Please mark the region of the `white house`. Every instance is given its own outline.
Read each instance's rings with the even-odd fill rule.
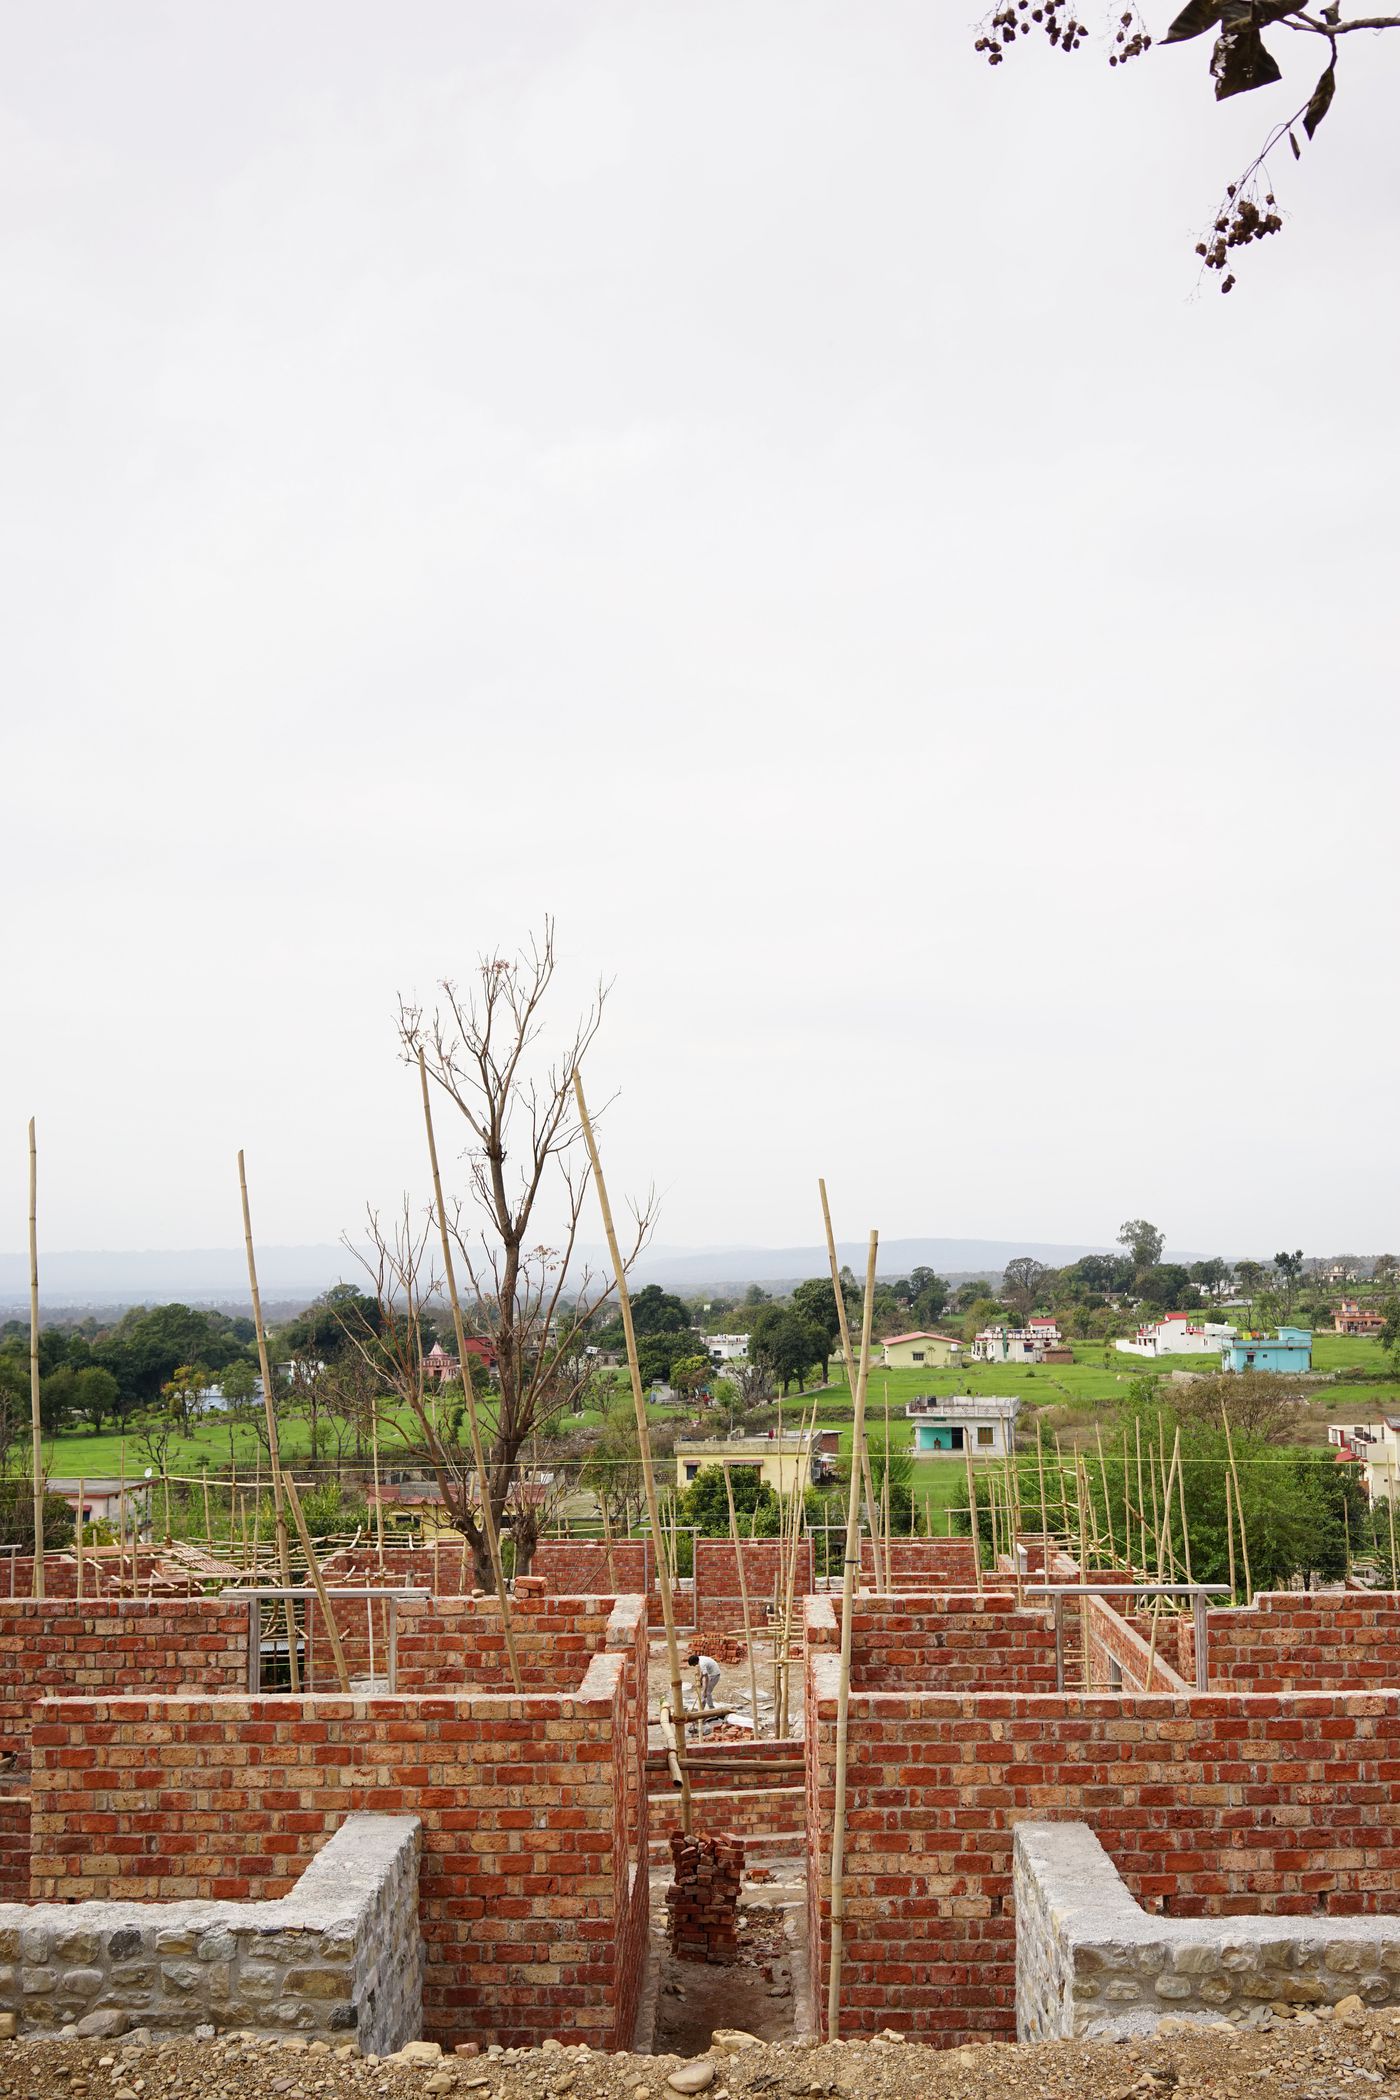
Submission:
[[[907,1404],[905,1411],[914,1424],[912,1449],[916,1455],[956,1455],[968,1451],[980,1457],[1001,1457],[1012,1451],[1019,1400],[1013,1397],[959,1395],[946,1397],[919,1396]]]
[[[1118,1352],[1147,1357],[1217,1352],[1237,1333],[1233,1326],[1222,1323],[1193,1321],[1187,1312],[1169,1313],[1161,1322],[1140,1324],[1132,1338],[1118,1340],[1115,1345]]]
[[[749,1338],[747,1334],[710,1334],[701,1336],[704,1346],[713,1362],[747,1362],[749,1353]]]
[[[1369,1501],[1394,1498],[1400,1505],[1400,1417],[1387,1416],[1362,1424],[1347,1425],[1333,1424],[1328,1427],[1329,1442],[1338,1448],[1338,1462],[1354,1462],[1362,1467],[1365,1488]]]
[[[1037,1364],[1043,1362],[1047,1344],[1045,1338],[1030,1328],[1017,1330],[1003,1327],[991,1327],[982,1331],[975,1337],[971,1351],[972,1359],[983,1362],[1013,1364]]]

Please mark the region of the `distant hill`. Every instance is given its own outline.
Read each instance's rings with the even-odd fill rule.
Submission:
[[[247,1304],[246,1256],[240,1247],[222,1249],[40,1252],[41,1296],[46,1307],[111,1306],[179,1300],[198,1303]],[[735,1246],[709,1248],[651,1247],[633,1272],[636,1283],[655,1282],[690,1297],[706,1291],[729,1296],[755,1282],[772,1291],[827,1272],[826,1249],[816,1245],[780,1248]],[[924,1265],[953,1280],[978,1275],[999,1276],[1007,1261],[1023,1254],[1060,1267],[1088,1253],[1119,1251],[1104,1244],[948,1238],[904,1238],[881,1243],[878,1273],[892,1279]],[[305,1303],[339,1280],[364,1281],[354,1256],[341,1245],[260,1246],[256,1257],[263,1296]],[[27,1304],[28,1262],[22,1253],[0,1253],[0,1310],[9,1313]],[[838,1258],[862,1275],[866,1252],[864,1242],[839,1242]],[[597,1268],[604,1264],[601,1248],[582,1248],[579,1255]],[[1191,1261],[1199,1255],[1172,1252],[1167,1259]]]

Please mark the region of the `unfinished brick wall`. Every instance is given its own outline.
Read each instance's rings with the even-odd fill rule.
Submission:
[[[1363,1686],[1400,1686],[1400,1596],[1392,1592],[1321,1591],[1309,1593],[1259,1593],[1251,1607],[1210,1609],[1206,1614],[1209,1687],[1248,1690],[1351,1689]],[[1187,1615],[1177,1625],[1181,1674],[1194,1679],[1194,1625]]]
[[[646,1944],[645,1631],[637,1604],[620,1604],[608,1625],[607,1643],[569,1693],[478,1691],[348,1700],[340,1697],[65,1700],[45,1703],[34,1731],[32,1888],[37,1901],[77,1898],[260,1900],[286,1894],[314,1849],[354,1810],[417,1815],[425,1828],[419,1903],[428,1958],[424,1994],[426,2032],[445,2043],[477,2038],[526,2045],[553,2035],[603,2048],[630,2041]]]
[[[731,1538],[697,1538],[695,1545],[695,1628],[701,1637],[743,1629],[743,1611],[739,1573],[740,1556],[747,1588],[751,1621],[755,1631],[767,1631],[782,1566],[782,1546],[776,1538],[741,1539],[738,1556]],[[799,1541],[794,1597],[798,1601],[814,1589],[811,1539]],[[794,1633],[800,1635],[800,1608],[794,1603]]]
[[[202,1595],[205,1579],[153,1548],[119,1554],[113,1547],[84,1550],[81,1590],[84,1596]],[[79,1595],[77,1557],[66,1553],[44,1555],[44,1594],[50,1598],[75,1598]],[[0,1600],[29,1598],[33,1596],[34,1557],[0,1555]]]
[[[615,1541],[610,1551],[602,1540],[541,1540],[532,1559],[531,1573],[544,1579],[548,1593],[567,1595],[649,1595],[654,1583],[654,1566],[650,1539]]]
[[[0,1599],[0,1754],[14,1752],[20,1771],[28,1767],[30,1716],[39,1699],[72,1693],[93,1696],[137,1691],[171,1693],[182,1690],[228,1691],[247,1685],[248,1609],[245,1601],[203,1596],[177,1599]]]
[[[444,1597],[433,1600],[403,1599],[398,1606],[396,1689],[400,1694],[481,1686],[495,1688],[509,1684],[506,1643],[496,1598]],[[613,1609],[612,1598],[523,1596],[512,1601],[511,1625],[522,1684],[528,1689],[564,1691],[576,1685],[605,1640]]]
[[[1184,1678],[1175,1666],[1179,1658],[1180,1614],[1164,1613],[1159,1616],[1154,1634],[1150,1610],[1128,1620],[1115,1606],[1115,1600],[1086,1597],[1064,1607],[1064,1642],[1078,1667],[1075,1674],[1082,1676],[1083,1626],[1087,1624],[1089,1635],[1090,1688],[1187,1692],[1194,1687],[1194,1675]]]
[[[852,1659],[852,1684],[863,1690],[1056,1690],[1054,1623],[1044,1607],[1017,1609],[1012,1594],[951,1592],[934,1597],[862,1594],[857,1600]],[[839,1649],[842,1598],[834,1594],[809,1601],[805,1618],[808,1652]]]
[[[976,1565],[971,1538],[916,1538],[890,1540],[888,1548],[890,1577],[895,1589],[906,1593],[930,1590],[976,1588]],[[866,1537],[861,1543],[861,1579],[868,1587],[875,1579],[874,1543]]]
[[[1139,1902],[1180,1915],[1393,1911],[1400,1894],[1400,1693],[1193,1696],[891,1693],[856,1691],[850,1701],[843,2030],[855,2036],[890,2026],[945,2043],[1014,2032],[1014,1923],[1011,1911],[1011,1833],[1021,1819],[1083,1820],[1095,1830]],[[829,1863],[834,1806],[838,1658],[818,1648],[809,1652],[806,1685],[809,1899],[817,2003],[824,2007],[829,1944]]]

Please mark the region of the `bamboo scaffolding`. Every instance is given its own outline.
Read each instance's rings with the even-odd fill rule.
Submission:
[[[825,1181],[819,1178],[818,1184],[844,1364],[846,1369],[848,1388],[854,1398],[857,1370],[853,1352],[838,1262]],[[872,1557],[876,1589],[882,1587],[877,1543],[872,1539]],[[870,1505],[868,1463],[865,1468],[865,1485],[868,1509]],[[852,1463],[856,1463],[855,1447],[853,1443]],[[870,1512],[873,1524],[873,1507]]]
[[[759,1717],[757,1693],[757,1676],[747,1582],[742,1546],[739,1534],[729,1463],[725,1461],[723,1469],[732,1543],[737,1567],[750,1686],[751,1705],[754,1739],[758,1739]],[[612,1581],[611,1546],[609,1542],[609,1576]],[[775,1711],[775,1736],[777,1731]]]
[[[42,1599],[45,1595],[45,1546],[44,1523],[45,1475],[43,1462],[39,1342],[39,1304],[37,1214],[37,1152],[35,1119],[31,1117],[28,1126],[29,1191],[28,1231],[30,1276],[30,1390],[31,1412],[33,1542],[32,1577],[32,1597]]]
[[[277,1553],[283,1589],[292,1589],[290,1552],[281,1471],[280,1450],[270,1366],[258,1284],[243,1150],[239,1150],[237,1158],[247,1263],[263,1394],[273,1488]],[[289,1689],[297,1694],[300,1684],[294,1602],[289,1596],[285,1601],[288,1641]]]
[[[618,1586],[617,1581],[614,1546],[605,1492],[599,1494],[598,1498],[603,1527],[607,1573],[610,1589],[616,1592]]]
[[[340,1689],[348,1695],[351,1690],[351,1682],[341,1640],[315,1552],[309,1535],[297,1490],[290,1471],[283,1474],[283,1487],[307,1565],[309,1576],[322,1610]]]
[[[827,2040],[835,2042],[840,2035],[840,1988],[844,1941],[845,1896],[844,1877],[847,1801],[847,1772],[851,1662],[856,1583],[859,1559],[859,1451],[863,1446],[878,1243],[878,1233],[872,1230],[869,1238],[859,1374],[854,1397],[852,1468],[848,1500],[835,1757],[835,1795],[831,1850],[830,1947],[827,2005]]]
[[[1184,1467],[1178,1462],[1177,1479],[1182,1538],[1182,1549],[1184,1576],[1187,1583],[1192,1581],[1192,1565],[1188,1525],[1184,1478]],[[1180,1447],[1180,1431],[1178,1427],[1177,1434],[1178,1458]]]
[[[438,1161],[425,1056],[420,1045],[417,1058],[427,1145],[444,1267],[466,1407],[475,1476],[479,1489],[481,1516],[496,1595],[502,1618],[502,1628],[513,1689],[519,1694],[522,1682],[492,1500],[492,1482],[487,1472],[475,1392],[474,1375],[467,1346]],[[436,1539],[435,1535],[435,1595],[437,1591]]]
[[[1234,1516],[1232,1502],[1232,1485],[1230,1472],[1227,1467],[1224,1474],[1229,1585],[1231,1605],[1235,1605],[1237,1591]]]
[[[80,1601],[84,1595],[84,1527],[85,1483],[81,1477],[78,1482],[77,1522],[75,1532],[76,1574],[76,1594]]]
[[[1036,1425],[1037,1457],[1042,1545],[1042,1580],[1049,1582],[1049,1529],[1042,1428],[1038,1415]]]
[[[1141,1419],[1138,1415],[1134,1420],[1134,1433],[1136,1452],[1137,1498],[1140,1532],[1140,1564],[1145,1574],[1149,1566],[1145,1485],[1144,1480],[1141,1429]]]
[[[1130,1582],[1134,1579],[1133,1565],[1132,1509],[1127,1432],[1126,1425],[1123,1430],[1123,1480],[1124,1502],[1124,1549],[1127,1577]]]
[[[614,1272],[623,1326],[650,1526],[657,1543],[658,1574],[670,1670],[672,1702],[677,1733],[678,1756],[685,1758],[685,1716],[670,1571],[664,1570],[660,1517],[646,1405],[637,1352],[631,1302],[593,1128],[589,1118],[578,1069],[573,1070],[573,1082],[576,1102],[599,1198],[599,1204]],[[690,1834],[691,1818],[689,1776],[681,1766],[681,1815],[683,1832]]]
[[[790,1647],[797,1566],[805,1523],[805,1487],[800,1494],[795,1487],[791,1548],[783,1590],[780,1634],[783,1661],[781,1710],[775,1716],[775,1736],[786,1736],[790,1719],[791,1663]],[[814,1445],[818,1403],[815,1396],[799,1450],[799,1467],[802,1451],[807,1452],[810,1471],[810,1455]]]

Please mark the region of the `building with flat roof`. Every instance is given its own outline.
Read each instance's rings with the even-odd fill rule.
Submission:
[[[955,1456],[968,1452],[981,1457],[1001,1457],[1014,1448],[1015,1423],[1021,1402],[1015,1397],[960,1395],[956,1396],[919,1396],[907,1403],[905,1414],[914,1424],[912,1449],[915,1456]]]
[[[1296,1374],[1307,1373],[1311,1368],[1312,1334],[1310,1330],[1282,1325],[1274,1336],[1244,1329],[1222,1345],[1221,1367],[1223,1371],[1237,1373],[1256,1371]]]
[[[732,1474],[751,1472],[780,1495],[790,1493],[796,1485],[804,1489],[832,1476],[834,1464],[811,1433],[799,1431],[778,1435],[777,1431],[728,1438],[678,1441],[674,1448],[677,1489],[683,1492],[706,1467],[728,1466]]]

